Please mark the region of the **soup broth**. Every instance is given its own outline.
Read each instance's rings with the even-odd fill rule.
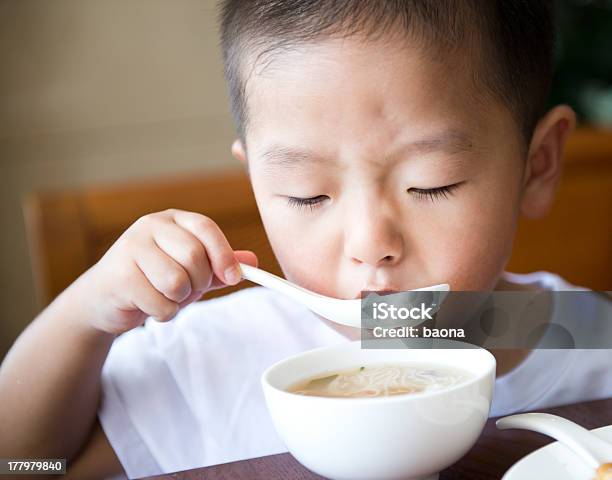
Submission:
[[[473,377],[471,373],[464,370],[443,365],[410,363],[393,364],[362,366],[351,369],[315,376],[299,382],[287,389],[291,393],[312,396],[346,398],[387,396],[405,394],[416,394],[440,390],[455,386]]]

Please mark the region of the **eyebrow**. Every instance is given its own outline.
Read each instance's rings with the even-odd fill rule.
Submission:
[[[333,163],[333,160],[318,153],[307,149],[283,146],[273,146],[264,152],[262,156],[267,167],[292,167],[304,162],[307,161],[319,163]]]
[[[473,149],[474,145],[471,136],[464,132],[457,130],[450,130],[439,134],[432,135],[410,141],[402,145],[390,157],[397,157],[406,151],[424,154],[440,151],[451,153],[456,153],[469,151]],[[263,152],[262,157],[265,163],[266,169],[274,170],[277,167],[293,168],[307,161],[311,163],[330,164],[336,163],[333,159],[311,150],[302,148],[286,146],[274,145]]]
[[[434,151],[445,151],[453,153],[472,150],[474,145],[473,141],[470,135],[462,131],[456,130],[451,130],[438,134],[422,138],[407,144],[404,148],[413,149],[421,153],[426,153]]]

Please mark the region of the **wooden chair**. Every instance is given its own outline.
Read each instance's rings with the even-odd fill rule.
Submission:
[[[69,191],[39,192],[32,194],[25,203],[24,210],[38,301],[41,309],[84,271],[98,260],[119,235],[137,218],[147,213],[165,209],[170,207],[200,212],[214,219],[226,234],[232,246],[237,249],[251,249],[257,253],[262,267],[278,274],[280,270],[269,245],[257,210],[249,182],[243,172],[233,172],[224,174],[193,176],[160,181],[127,183],[122,185],[86,187]],[[565,161],[565,171],[554,208],[547,218],[537,221],[521,221],[509,270],[519,272],[546,270],[558,273],[573,283],[601,290],[612,290],[612,153],[612,133],[580,130],[571,139]],[[226,294],[229,290],[225,289],[208,295]]]
[[[161,181],[128,183],[121,185],[86,187],[68,191],[34,193],[27,198],[24,205],[25,220],[38,303],[41,308],[46,305],[84,271],[96,262],[128,226],[145,214],[170,208],[175,208],[203,213],[217,221],[234,249],[248,249],[256,251],[261,267],[280,275],[280,269],[274,257],[258,213],[249,181],[244,173],[233,171],[221,174],[180,177]],[[210,292],[207,297],[217,296],[248,285],[243,283],[237,287]]]

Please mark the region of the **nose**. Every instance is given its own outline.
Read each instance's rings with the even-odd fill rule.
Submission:
[[[403,256],[404,242],[398,223],[399,219],[393,213],[382,208],[371,207],[361,208],[357,216],[347,215],[344,238],[344,253],[353,262],[357,264],[366,264],[374,267],[391,266],[397,264]]]

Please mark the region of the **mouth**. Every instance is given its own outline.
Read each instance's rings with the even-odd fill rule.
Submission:
[[[397,293],[401,291],[400,289],[388,287],[382,287],[368,286],[361,289],[359,294],[354,298],[359,299],[361,298],[361,292],[375,292],[380,295],[384,295],[393,293]]]

